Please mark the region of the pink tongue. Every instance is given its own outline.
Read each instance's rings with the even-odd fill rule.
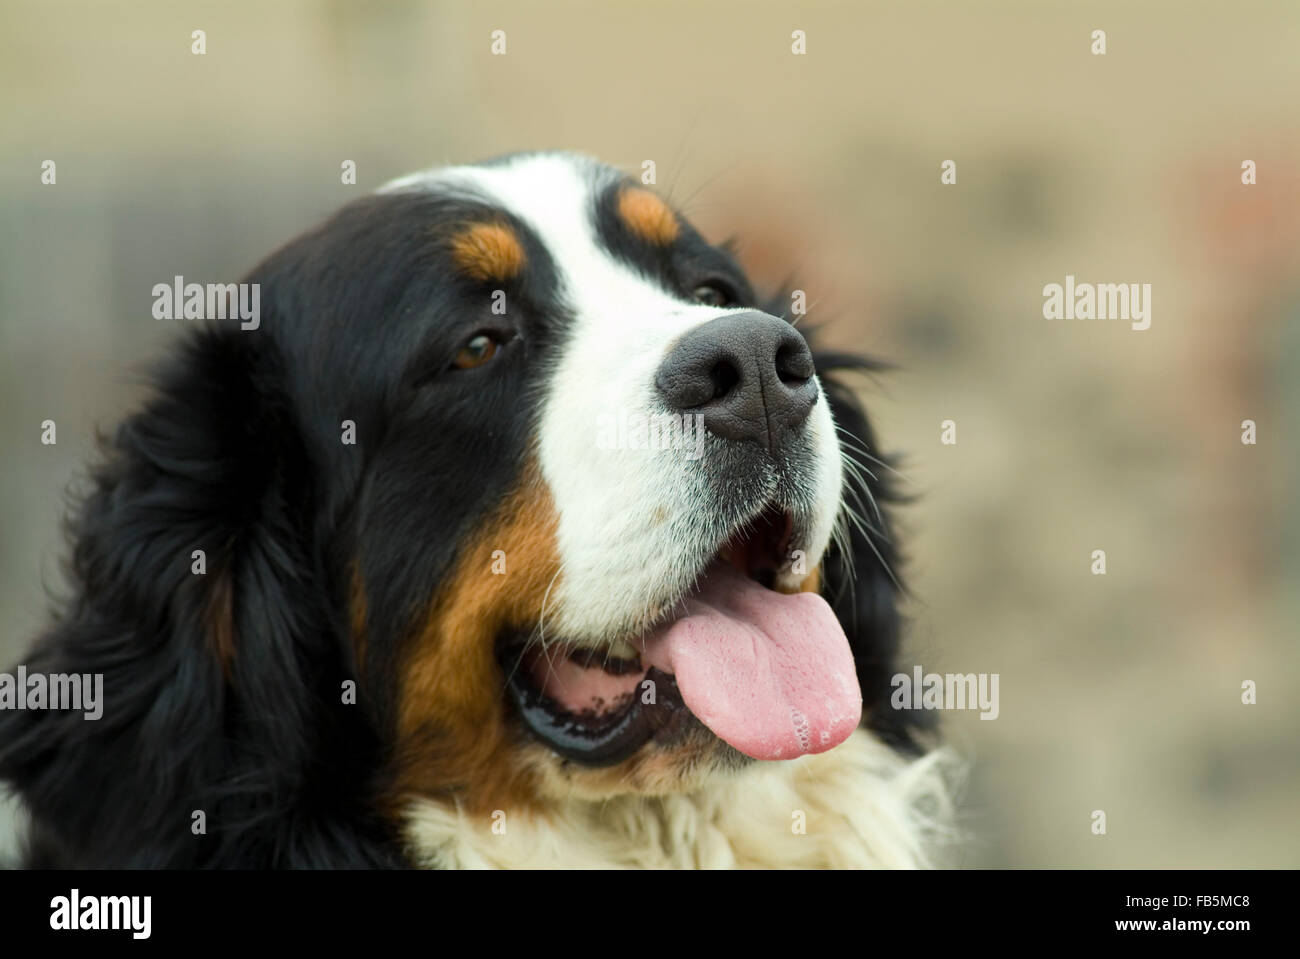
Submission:
[[[787,595],[768,590],[727,564],[717,564],[706,575],[699,594],[686,601],[687,613],[645,641],[645,661],[662,671],[673,674],[684,701],[693,714],[722,739],[749,756],[760,759],[787,759],[832,748],[848,737],[860,720],[862,703],[848,640],[826,601],[811,592]]]

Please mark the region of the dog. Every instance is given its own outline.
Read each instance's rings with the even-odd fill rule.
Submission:
[[[273,253],[246,278],[259,291],[260,321],[191,324],[156,371],[152,397],[114,431],[71,523],[70,598],[23,664],[27,674],[103,676],[102,716],[52,709],[0,709],[0,772],[28,812],[23,862],[31,867],[266,868],[527,867],[911,867],[931,865],[952,804],[942,754],[924,713],[889,708],[899,649],[901,588],[891,522],[892,476],[855,394],[834,375],[872,368],[866,359],[813,349],[780,304],[761,300],[727,248],[710,244],[655,191],[586,156],[542,151],[420,173],[389,183]]]

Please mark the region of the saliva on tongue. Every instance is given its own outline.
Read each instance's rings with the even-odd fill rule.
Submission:
[[[786,759],[827,750],[846,740],[861,719],[862,699],[847,638],[826,600],[813,593],[782,594],[765,588],[725,562],[717,562],[705,573],[698,592],[685,600],[686,614],[644,639],[645,662],[674,676],[683,700],[692,713],[720,738],[750,757],[767,760]]]

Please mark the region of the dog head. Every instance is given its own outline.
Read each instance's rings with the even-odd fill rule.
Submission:
[[[858,361],[813,351],[791,319],[759,298],[729,252],[709,243],[652,191],[585,157],[545,152],[419,174],[391,183],[275,253],[246,278],[261,289],[259,329],[217,324],[191,334],[161,376],[158,397],[120,430],[75,529],[76,613],[41,644],[35,662],[105,673],[108,729],[51,732],[56,719],[13,721],[0,769],[25,791],[52,838],[85,859],[236,861],[256,838],[299,862],[346,841],[347,823],[372,822],[379,838],[413,798],[487,809],[693,790],[708,778],[835,747],[863,720],[891,743],[908,743],[908,718],[886,708],[898,627],[884,466],[857,402],[825,374]],[[120,764],[116,778],[102,776],[109,798],[138,792],[136,822],[161,818],[165,802],[207,803],[225,831],[188,856],[125,820],[111,840],[57,790],[53,769],[102,768],[109,751]],[[297,822],[294,838],[275,833],[268,807]],[[186,566],[196,548],[209,557],[202,577]]]

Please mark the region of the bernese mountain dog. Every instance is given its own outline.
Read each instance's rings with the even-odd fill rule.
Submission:
[[[712,245],[651,189],[588,157],[534,152],[394,180],[272,254],[245,279],[260,290],[260,323],[193,323],[157,371],[152,398],[113,432],[71,524],[70,597],[23,663],[27,673],[102,675],[102,717],[49,709],[0,710],[0,772],[26,809],[24,863],[38,867],[900,867],[928,865],[951,806],[943,757],[922,714],[889,707],[900,634],[898,558],[890,521],[890,472],[855,395],[832,375],[871,367],[851,354],[813,351],[782,300],[761,300],[727,248]]]

